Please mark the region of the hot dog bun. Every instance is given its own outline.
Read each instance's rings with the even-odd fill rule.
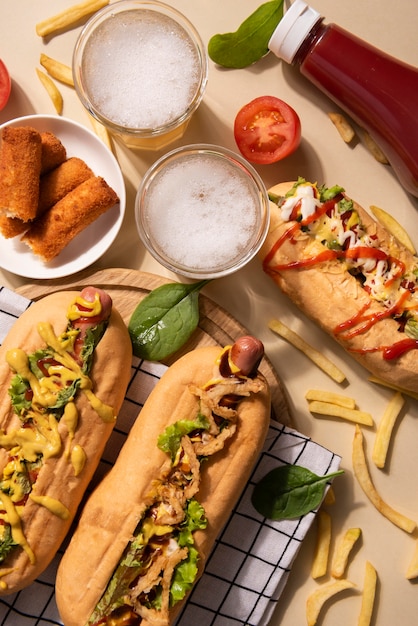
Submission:
[[[168,425],[196,414],[199,409],[198,397],[189,389],[202,386],[210,380],[219,378],[219,370],[216,362],[221,352],[220,347],[203,347],[195,350],[183,356],[168,369],[149,396],[113,468],[89,498],[74,534],[59,567],[56,583],[56,598],[61,616],[66,626],[80,626],[86,624],[108,584],[123,552],[146,508],[151,485],[156,479],[167,462],[167,454],[157,447],[158,438]],[[233,437],[226,442],[225,447],[206,460],[202,469],[199,489],[195,497],[203,505],[208,522],[206,529],[194,532],[195,545],[199,553],[199,576],[216,537],[227,520],[258,456],[267,432],[270,416],[270,397],[267,382],[258,373],[255,380],[259,390],[248,394],[238,405],[237,428]],[[170,610],[169,619],[158,623],[171,623],[180,605]],[[146,618],[142,623],[154,624]]]
[[[114,426],[115,420],[104,421],[93,408],[84,392],[77,392],[75,403],[78,413],[78,423],[71,434],[72,428],[69,421],[61,416],[57,430],[61,439],[61,448],[50,457],[46,448],[42,465],[31,493],[22,509],[16,505],[14,510],[20,512],[15,525],[17,534],[21,532],[25,542],[23,548],[19,546],[8,555],[0,566],[0,595],[15,592],[29,584],[45,569],[55,554],[68,531],[82,497],[98,464],[106,442]],[[51,322],[56,337],[64,332],[68,321],[66,312],[80,292],[67,291],[47,296],[33,304],[16,322],[0,348],[0,439],[9,435],[13,438],[13,432],[21,426],[20,418],[14,413],[8,391],[14,373],[6,360],[8,353],[20,348],[28,355],[46,345],[39,335],[37,327],[39,323]],[[131,344],[127,329],[119,313],[112,307],[108,325],[94,352],[93,364],[89,376],[92,383],[92,391],[99,402],[109,406],[116,417],[123,401],[131,370]],[[2,470],[9,462],[9,451],[3,441],[0,451],[0,466]],[[55,515],[46,506],[55,506]],[[77,463],[77,459],[84,459],[84,465]],[[0,490],[0,500],[4,498]],[[33,497],[42,499],[36,502]],[[0,508],[5,509],[4,501]]]
[[[327,259],[300,267],[288,268],[289,264],[316,257],[328,248],[319,241],[313,242],[311,237],[298,228],[290,236],[282,236],[296,221],[282,219],[281,210],[275,202],[270,202],[271,222],[268,235],[260,253],[266,271],[280,288],[303,312],[343,346],[349,354],[374,375],[388,383],[409,391],[416,391],[418,376],[418,351],[410,348],[397,358],[384,358],[384,348],[389,348],[409,338],[403,330],[403,320],[395,320],[393,316],[387,315],[388,305],[384,302],[372,298],[362,284],[363,277],[349,272],[344,258]],[[357,203],[353,200],[353,208],[357,212],[366,234],[375,246],[397,261],[394,268],[404,266],[403,275],[412,277],[412,272],[418,268],[418,259],[378,223]],[[406,306],[416,306],[410,310],[410,315],[415,317],[418,300],[418,289],[415,275],[415,282],[410,281],[410,292]],[[351,336],[349,326],[343,331],[341,326],[352,320],[352,327],[358,329],[361,323],[367,323],[366,316],[377,316],[369,328]],[[294,182],[287,182],[276,185],[268,192],[274,196],[282,197],[293,188]],[[404,291],[402,277],[392,284],[400,286],[393,298],[398,301]],[[283,237],[282,244],[277,247],[277,242]]]

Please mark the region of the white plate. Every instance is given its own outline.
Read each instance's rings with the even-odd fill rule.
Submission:
[[[109,210],[83,231],[53,260],[47,263],[43,262],[40,257],[33,254],[28,246],[20,242],[20,238],[6,239],[1,236],[0,255],[0,267],[15,274],[28,278],[41,279],[61,278],[75,273],[89,266],[104,254],[113,242],[119,231],[124,217],[126,198],[125,184],[119,165],[115,157],[100,139],[91,131],[74,121],[58,116],[33,115],[14,119],[0,126],[0,131],[5,126],[18,126],[29,125],[38,130],[51,132],[59,138],[67,151],[67,157],[76,156],[84,160],[96,175],[103,177],[118,195],[120,202]]]

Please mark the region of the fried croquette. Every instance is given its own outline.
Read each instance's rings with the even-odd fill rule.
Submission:
[[[40,132],[30,127],[19,127],[5,126],[2,132],[0,151],[0,214],[20,219],[26,222],[35,218],[38,207],[42,150],[42,142]]]
[[[33,253],[39,256],[47,262],[53,259],[81,232],[101,215],[114,206],[118,201],[118,196],[102,177],[94,176],[79,185],[36,220],[23,236],[21,240],[31,248]]]
[[[77,157],[71,157],[49,172],[41,177],[40,183],[39,202],[37,214],[37,218],[39,217],[71,191],[89,178],[94,176],[93,172],[87,164],[81,159]]]
[[[42,149],[41,166],[41,175],[45,174],[63,163],[67,158],[66,148],[64,147],[59,138],[52,133],[44,130],[41,134]]]

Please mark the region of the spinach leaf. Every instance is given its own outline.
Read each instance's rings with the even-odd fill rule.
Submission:
[[[213,61],[223,67],[239,69],[253,64],[268,53],[268,43],[275,29],[283,15],[283,0],[271,0],[262,5],[241,24],[236,32],[214,35],[208,42],[208,54]]]
[[[343,470],[323,476],[319,476],[304,467],[296,465],[283,465],[272,470],[255,486],[252,496],[252,503],[255,509],[266,518],[275,520],[296,518],[302,516],[318,507],[321,503],[327,482],[332,478],[342,474]]]
[[[170,283],[159,287],[151,291],[139,304],[133,313],[129,322],[128,327],[135,355],[141,358],[153,361],[159,361],[171,355],[184,345],[197,327],[199,320],[199,309],[198,302],[199,292],[210,280],[203,280],[192,284]]]

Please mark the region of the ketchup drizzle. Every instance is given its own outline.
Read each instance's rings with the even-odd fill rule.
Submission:
[[[263,263],[263,269],[269,275],[273,275],[281,271],[300,269],[338,259],[374,258],[378,261],[387,261],[393,270],[392,277],[385,282],[388,287],[405,273],[405,265],[401,260],[386,254],[382,249],[366,246],[360,246],[339,250],[327,249],[317,255],[312,257],[283,264],[270,265],[274,256],[286,240],[292,241],[296,233],[304,226],[308,225],[326,213],[329,214],[330,210],[343,198],[343,194],[339,194],[333,198],[325,202],[311,215],[304,220],[297,221],[284,231],[274,244],[265,257]],[[367,303],[356,315],[337,326],[333,332],[346,340],[367,332],[375,324],[383,319],[396,316],[403,312],[405,303],[412,290],[406,288],[396,303],[392,306],[383,311],[366,314],[372,302]],[[352,349],[353,352],[361,353],[381,351],[384,360],[395,360],[410,350],[418,349],[418,339],[406,338],[390,346],[380,346],[368,349]],[[300,207],[300,200],[294,208],[293,216],[296,208]]]

